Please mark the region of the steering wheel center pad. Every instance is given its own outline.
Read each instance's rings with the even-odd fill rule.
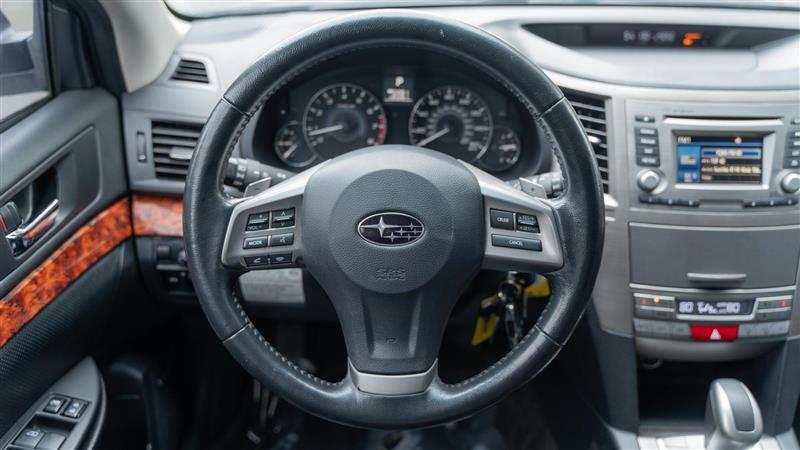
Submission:
[[[397,145],[363,149],[345,154],[326,163],[311,176],[306,187],[300,221],[303,227],[304,259],[307,268],[332,299],[344,331],[351,362],[361,372],[389,374],[405,374],[427,371],[435,361],[445,323],[458,296],[481,267],[484,245],[484,224],[482,196],[477,179],[463,164],[450,157],[434,151],[408,146]],[[381,235],[390,237],[377,244],[359,235],[359,223],[371,216],[375,216],[370,225]],[[405,238],[405,233],[416,233],[421,228],[421,235]],[[407,227],[389,228],[408,223]]]

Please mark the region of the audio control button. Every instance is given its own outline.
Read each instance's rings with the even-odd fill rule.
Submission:
[[[790,193],[796,193],[800,191],[800,174],[796,173],[789,173],[782,178],[780,182],[781,187],[785,192]]]
[[[648,166],[657,167],[660,165],[660,161],[659,156],[649,156],[637,155],[637,164],[640,166]]]

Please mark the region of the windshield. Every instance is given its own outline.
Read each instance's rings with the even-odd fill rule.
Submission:
[[[544,4],[549,5],[612,5],[685,6],[707,6],[735,8],[770,9],[798,9],[798,0],[559,0],[411,0],[266,0],[165,0],[170,9],[180,15],[190,18],[198,18],[231,15],[311,10],[354,9],[371,8],[482,5]]]

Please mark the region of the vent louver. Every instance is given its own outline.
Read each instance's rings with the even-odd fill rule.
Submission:
[[[605,106],[605,102],[603,99],[569,92],[565,92],[565,96],[572,106],[579,118],[593,148],[600,171],[604,193],[609,193],[609,168],[608,159],[607,128]]]
[[[190,161],[203,127],[203,124],[162,121],[152,121],[151,126],[151,133],[154,165],[156,176],[160,178],[184,180],[188,172]]]
[[[172,80],[209,84],[209,80],[206,66],[203,62],[196,60],[182,58],[178,63],[171,77]]]

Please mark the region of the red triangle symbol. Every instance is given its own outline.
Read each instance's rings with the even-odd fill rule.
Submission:
[[[714,328],[711,333],[709,339],[712,340],[721,340],[722,337],[718,330],[715,328]]]

